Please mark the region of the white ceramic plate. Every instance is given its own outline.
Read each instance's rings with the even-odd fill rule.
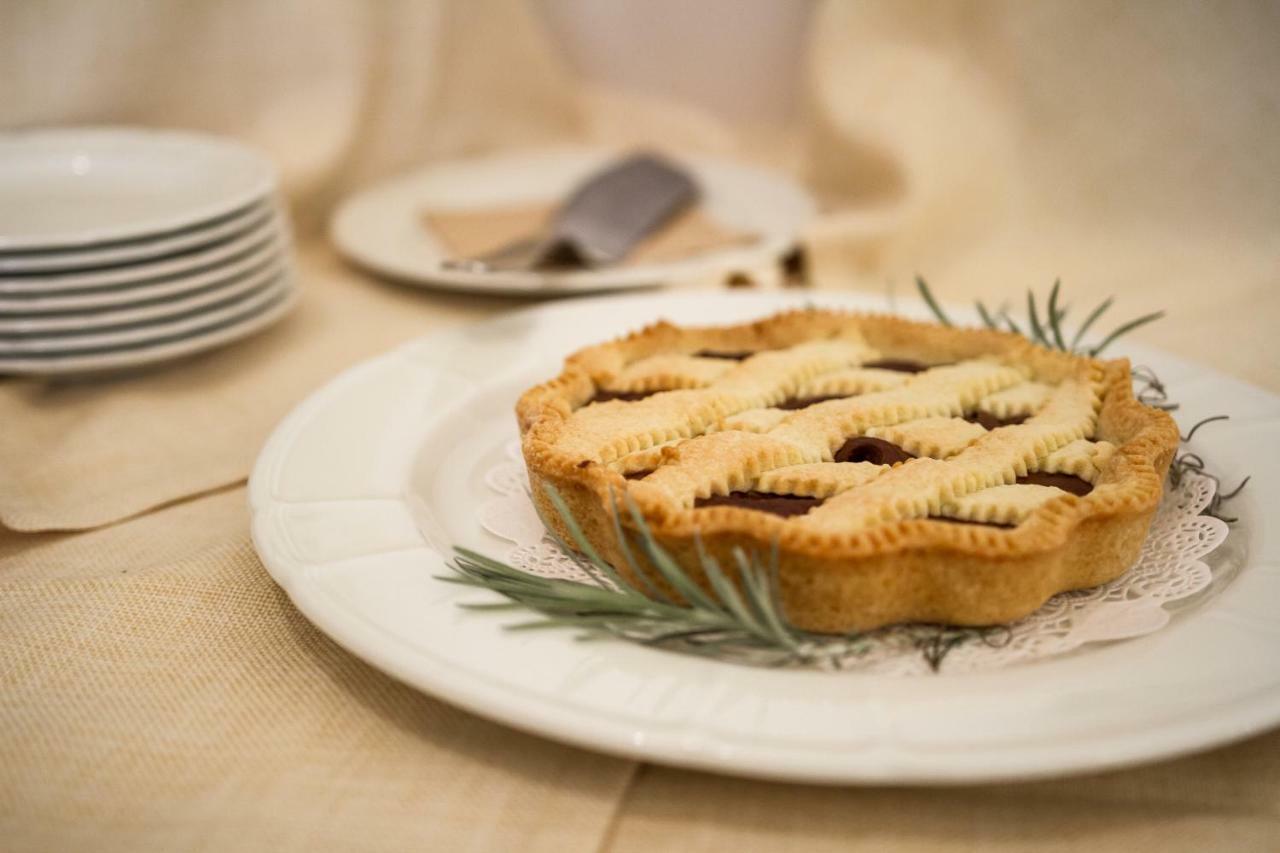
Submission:
[[[0,358],[40,355],[59,355],[135,346],[159,339],[169,339],[193,334],[212,326],[219,326],[229,321],[255,313],[266,305],[276,301],[289,285],[288,276],[280,276],[262,286],[213,306],[208,306],[179,315],[134,325],[101,329],[88,329],[72,333],[16,337],[0,339]]]
[[[282,217],[274,216],[258,226],[207,247],[170,256],[122,266],[75,272],[17,276],[0,275],[0,295],[26,297],[53,296],[70,291],[92,290],[104,288],[137,287],[164,280],[169,280],[213,269],[229,260],[252,253],[276,238],[284,227]]]
[[[263,225],[272,214],[273,206],[270,202],[258,202],[243,210],[160,237],[75,250],[16,253],[0,253],[0,275],[24,275],[32,273],[53,272],[64,273],[134,263],[207,247],[226,239],[241,235]]]
[[[70,291],[47,295],[16,294],[7,296],[0,293],[0,315],[17,317],[35,314],[55,314],[133,305],[172,297],[230,281],[248,272],[257,270],[289,253],[289,241],[286,234],[277,234],[267,242],[241,255],[208,268],[175,277],[149,282],[83,291]]]
[[[1280,399],[1245,383],[1155,351],[1124,348],[1156,369],[1182,403],[1182,422],[1229,411],[1233,420],[1202,431],[1193,444],[1229,482],[1252,472],[1253,482],[1231,508],[1243,517],[1232,536],[1243,537],[1247,564],[1219,595],[1176,615],[1166,629],[1131,641],[1088,647],[1071,655],[993,672],[912,678],[754,669],[613,642],[579,643],[565,632],[505,632],[517,615],[462,611],[456,604],[494,597],[437,580],[453,542],[497,554],[503,546],[476,522],[476,506],[491,493],[481,480],[515,434],[511,407],[521,390],[553,375],[567,352],[663,317],[679,322],[728,322],[757,317],[798,302],[779,295],[583,299],[509,314],[494,321],[437,334],[350,369],[306,401],[281,424],[260,455],[250,483],[254,541],[269,571],[307,617],[350,651],[408,683],[483,716],[552,738],[619,755],[751,776],[824,783],[954,783],[1039,777],[1132,764],[1201,749],[1260,731],[1280,721],[1280,533],[1264,523],[1280,500],[1280,466],[1273,451]],[[814,302],[884,310],[880,299],[804,296]]]
[[[151,365],[221,347],[259,332],[283,318],[296,305],[299,290],[289,277],[278,287],[273,289],[273,297],[261,301],[241,314],[225,318],[219,322],[113,349],[88,350],[67,354],[0,357],[0,374],[40,376],[64,376],[111,372]]]
[[[243,209],[269,195],[275,188],[275,169],[262,155],[232,140],[194,133],[120,128],[70,128],[0,132],[0,231],[0,252],[63,249],[156,236],[185,228]]]
[[[616,156],[617,152],[577,148],[528,151],[438,165],[372,188],[345,201],[335,213],[329,232],[342,254],[377,273],[424,286],[527,296],[637,287],[701,278],[714,272],[752,271],[775,262],[795,244],[801,228],[815,215],[814,201],[802,188],[782,176],[736,164],[704,158],[681,159],[703,191],[702,204],[709,217],[727,227],[760,235],[752,245],[711,252],[677,262],[565,273],[501,272],[474,272],[446,269],[447,252],[422,219],[427,209],[471,209],[502,204],[562,200],[577,183]]]
[[[266,266],[243,275],[176,298],[81,313],[10,317],[0,314],[0,347],[7,340],[62,333],[73,333],[158,322],[182,316],[244,296],[265,286],[280,276],[285,268],[284,258],[277,258],[268,262]]]

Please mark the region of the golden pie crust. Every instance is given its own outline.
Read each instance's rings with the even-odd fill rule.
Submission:
[[[780,602],[790,624],[814,632],[846,632],[905,622],[985,625],[1009,622],[1033,612],[1054,594],[1112,581],[1136,560],[1159,501],[1179,435],[1171,417],[1134,400],[1127,360],[1101,361],[1044,349],[1008,332],[944,327],[885,316],[805,309],[734,327],[683,328],[665,322],[571,355],[559,377],[527,391],[516,404],[523,449],[536,505],[562,538],[571,539],[545,493],[546,484],[558,489],[593,546],[625,575],[633,571],[616,538],[614,512],[628,494],[656,539],[700,585],[711,589],[700,569],[699,546],[728,571],[738,548],[768,556],[776,548]],[[750,490],[824,499],[806,514],[784,517],[738,506],[694,506],[698,499]],[[892,466],[832,461],[833,452],[856,435],[890,440],[918,457]],[[1014,484],[1017,477],[1034,471],[1076,475],[1094,487],[1083,498],[1045,485]],[[1025,422],[988,430],[961,418],[977,411]],[[630,555],[655,582],[636,545],[634,526],[625,510],[619,515]],[[914,375],[865,365],[889,359],[937,365]],[[631,396],[663,389],[645,398],[590,402],[600,391]],[[795,399],[820,401],[790,411],[777,405]],[[754,352],[740,361],[721,356]],[[954,522],[1003,523],[1007,528]]]

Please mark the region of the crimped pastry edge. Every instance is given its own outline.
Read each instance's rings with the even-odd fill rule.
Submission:
[[[793,345],[856,324],[872,345],[895,356],[938,362],[991,354],[1029,366],[1037,376],[1052,380],[1084,370],[1101,371],[1103,401],[1095,437],[1111,441],[1118,448],[1100,473],[1094,491],[1082,498],[1067,494],[1046,503],[1015,529],[1003,530],[922,519],[891,522],[844,535],[792,529],[781,518],[729,505],[682,511],[637,499],[637,504],[656,540],[700,583],[704,584],[695,540],[724,567],[732,566],[735,546],[768,554],[777,542],[781,604],[789,622],[807,631],[842,632],[904,622],[986,625],[1012,621],[1033,612],[1055,593],[1102,584],[1122,574],[1136,559],[1163,491],[1164,479],[1178,444],[1178,430],[1168,414],[1142,405],[1133,396],[1127,360],[1100,361],[1048,350],[1008,332],[944,327],[890,316],[814,309],[786,312],[756,322],[722,327],[678,327],[663,321],[614,341],[586,348],[568,357],[561,375],[524,393],[515,407],[535,503],[564,539],[569,535],[544,494],[549,483],[560,492],[593,546],[624,573],[630,570],[617,541],[611,507],[628,486],[621,474],[594,461],[575,458],[553,444],[568,416],[629,362],[658,353],[758,349]],[[625,512],[621,515],[633,558],[638,556],[633,527]]]

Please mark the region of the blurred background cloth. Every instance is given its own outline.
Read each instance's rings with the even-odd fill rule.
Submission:
[[[266,148],[281,166],[304,227],[318,228],[334,200],[352,188],[424,162],[518,146],[582,140],[716,153],[773,165],[801,177],[822,197],[829,215],[813,236],[829,260],[881,282],[925,271],[944,295],[1001,294],[1060,276],[1072,294],[1118,292],[1136,314],[1160,306],[1178,292],[1177,312],[1193,318],[1209,312],[1231,317],[1241,328],[1230,347],[1204,333],[1194,342],[1205,350],[1230,349],[1224,366],[1263,382],[1254,353],[1280,359],[1269,325],[1280,317],[1276,262],[1280,257],[1280,6],[1272,2],[1035,2],[984,0],[809,3],[768,0],[532,1],[201,0],[99,4],[48,0],[0,5],[0,120],[6,126],[75,122],[124,122],[192,127],[233,134]],[[1232,300],[1223,302],[1214,283],[1232,281]]]
[[[1121,319],[1165,307],[1170,316],[1135,337],[1280,390],[1280,5],[1273,2],[1016,2],[920,2],[457,0],[122,0],[110,3],[0,1],[0,127],[102,122],[187,127],[234,135],[268,151],[279,165],[299,224],[304,300],[297,314],[267,335],[155,374],[79,384],[0,380],[0,534],[0,732],[0,836],[11,849],[260,847],[274,851],[331,845],[377,849],[788,849],[788,845],[841,849],[868,832],[878,849],[942,849],[959,839],[1020,848],[1034,839],[1062,850],[1158,843],[1162,849],[1201,849],[1230,836],[1236,849],[1274,849],[1280,770],[1275,736],[1198,758],[1093,779],[949,792],[823,790],[725,780],[590,755],[493,726],[400,686],[345,654],[303,621],[266,576],[249,547],[242,481],[271,426],[307,392],[347,365],[435,326],[487,316],[514,303],[384,286],[339,264],[323,242],[325,216],[346,192],[421,164],[515,147],[579,141],[717,154],[772,166],[803,180],[821,197],[824,213],[807,240],[817,287],[908,291],[918,270],[944,299],[1013,299],[1060,276],[1077,312],[1113,293]],[[110,525],[88,533],[16,533]]]
[[[812,3],[807,0],[526,0],[275,0],[142,0],[105,4],[0,2],[0,122],[5,128],[65,123],[130,123],[197,128],[237,136],[266,150],[279,165],[299,228],[304,299],[295,315],[265,336],[142,379],[78,384],[0,380],[0,420],[27,428],[0,432],[0,467],[16,486],[0,492],[0,524],[23,531],[93,527],[242,479],[271,426],[304,394],[344,366],[442,324],[486,316],[515,302],[391,288],[343,267],[326,245],[323,226],[336,201],[355,189],[426,163],[525,146],[582,142],[712,154],[772,166],[805,182],[821,199],[824,212],[805,238],[815,287],[909,293],[919,271],[943,300],[1020,305],[1029,286],[1043,294],[1059,276],[1076,317],[1113,294],[1111,324],[1162,308],[1169,316],[1133,336],[1280,391],[1280,50],[1280,5],[1273,2],[1083,2],[983,0]]]

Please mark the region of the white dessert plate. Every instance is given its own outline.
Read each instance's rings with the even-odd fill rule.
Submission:
[[[208,268],[175,277],[155,281],[82,291],[70,291],[46,295],[16,294],[7,296],[0,293],[0,316],[17,316],[74,312],[124,306],[170,298],[229,281],[288,255],[289,241],[286,234],[276,234],[267,241],[243,254]]]
[[[278,300],[282,292],[291,286],[288,276],[278,276],[259,287],[213,306],[207,306],[182,314],[139,324],[101,329],[88,329],[72,333],[0,338],[0,358],[19,357],[34,355],[59,355],[135,346],[159,339],[170,339],[187,335],[255,313],[264,306]]]
[[[709,218],[729,229],[758,235],[751,244],[712,251],[675,262],[557,273],[516,271],[479,272],[447,268],[448,252],[424,220],[426,210],[483,208],[518,203],[562,200],[584,178],[618,156],[618,152],[586,148],[559,148],[516,152],[479,159],[445,163],[381,184],[345,200],[330,222],[330,236],[345,257],[377,273],[409,283],[438,288],[526,296],[640,287],[699,279],[716,272],[752,271],[775,262],[795,245],[801,230],[815,215],[815,202],[804,189],[781,175],[710,158],[679,158],[702,189],[702,205]]]
[[[54,296],[64,292],[128,286],[140,286],[214,269],[225,262],[251,253],[273,240],[284,227],[282,216],[273,216],[256,227],[206,247],[166,257],[121,266],[73,272],[38,275],[0,276],[0,296]]]
[[[661,318],[687,323],[731,322],[762,316],[800,300],[780,295],[620,297],[559,303],[432,335],[346,371],[289,414],[263,448],[250,482],[254,542],[269,572],[309,619],[348,650],[410,684],[484,717],[568,743],[638,759],[756,777],[822,783],[963,783],[1041,777],[1135,764],[1206,748],[1280,724],[1280,534],[1264,520],[1280,500],[1280,464],[1273,450],[1280,398],[1227,376],[1154,350],[1118,346],[1156,369],[1180,402],[1183,424],[1226,411],[1233,418],[1199,433],[1191,444],[1230,482],[1249,472],[1255,479],[1232,506],[1245,565],[1221,593],[1179,613],[1160,631],[1130,641],[1093,645],[1069,655],[990,672],[915,677],[748,668],[616,642],[578,643],[568,631],[504,631],[520,614],[464,611],[458,603],[497,600],[495,595],[439,581],[453,543],[500,555],[504,544],[480,527],[476,509],[491,493],[482,480],[516,433],[512,405],[525,387],[554,375],[568,352]],[[804,295],[803,300],[822,304],[885,310],[880,298]]]
[[[7,131],[0,134],[0,233],[0,253],[64,249],[163,235],[233,213],[267,197],[275,188],[275,169],[261,154],[232,140],[188,132],[117,128],[68,128]]]
[[[270,202],[258,202],[243,210],[160,237],[74,250],[16,253],[0,253],[0,275],[24,275],[32,273],[53,272],[62,273],[129,264],[207,247],[225,239],[244,234],[264,224],[272,214],[273,206]]]
[[[185,315],[238,298],[265,286],[280,276],[285,268],[284,260],[279,258],[270,261],[264,267],[188,294],[179,295],[175,298],[79,313],[10,317],[0,314],[0,345],[7,339],[49,334],[82,332],[161,321]]]
[[[272,298],[262,300],[244,312],[211,324],[117,348],[88,350],[80,352],[10,357],[0,355],[0,374],[39,376],[74,376],[131,369],[168,361],[221,347],[260,332],[286,316],[298,302],[298,290],[290,278],[282,286],[274,289]]]

